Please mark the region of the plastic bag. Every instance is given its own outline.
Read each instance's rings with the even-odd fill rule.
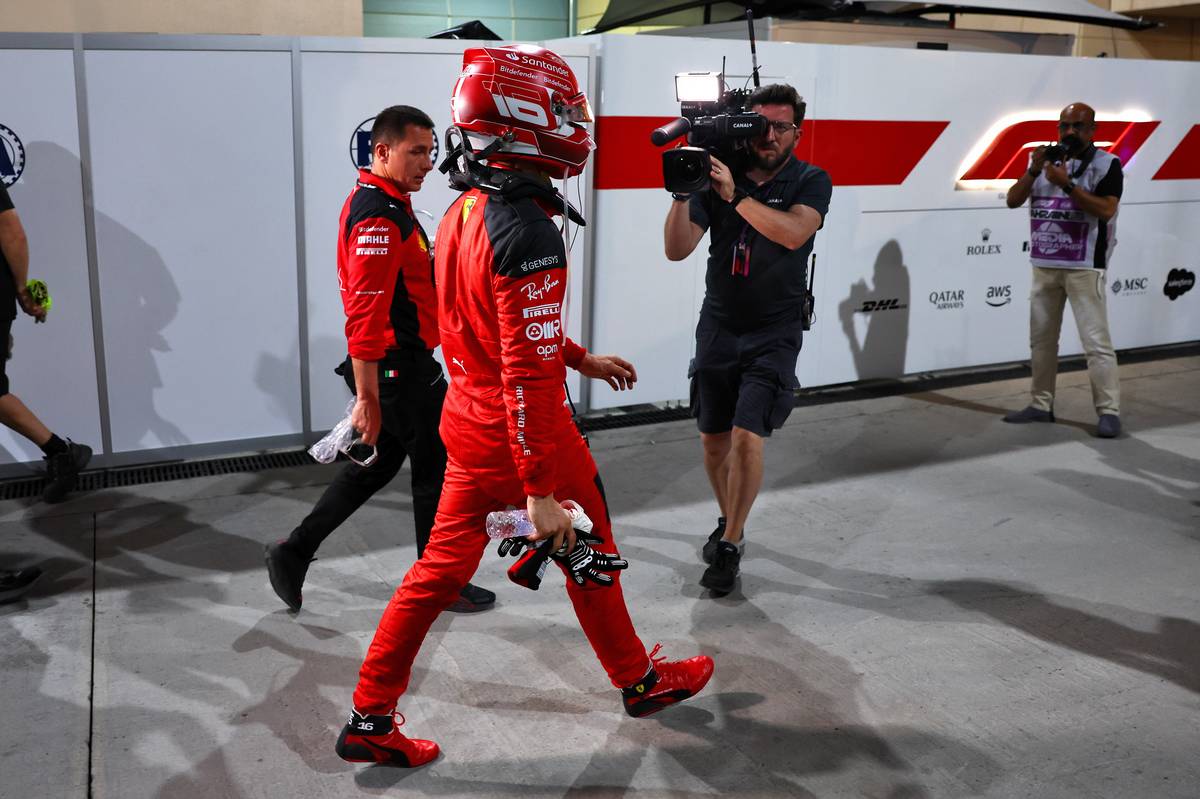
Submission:
[[[356,398],[352,398],[347,404],[344,418],[336,424],[330,432],[311,447],[308,451],[311,457],[319,463],[328,464],[336,460],[339,451],[343,451],[349,447],[355,436],[356,432],[351,422],[350,416],[356,402]]]

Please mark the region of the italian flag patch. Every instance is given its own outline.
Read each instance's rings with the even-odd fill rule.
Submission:
[[[385,369],[383,373],[383,377],[388,379],[393,378],[398,378],[399,374],[398,370],[390,369]]]

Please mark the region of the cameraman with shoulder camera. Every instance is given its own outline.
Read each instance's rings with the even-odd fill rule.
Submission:
[[[743,526],[763,480],[763,440],[783,424],[794,405],[796,361],[801,348],[807,260],[829,205],[833,185],[826,171],[793,157],[805,106],[794,87],[777,83],[756,89],[747,100],[748,109],[766,118],[766,133],[750,141],[744,169],[734,169],[713,156],[710,188],[689,196],[675,194],[664,226],[665,254],[673,262],[689,257],[706,231],[711,230],[705,294],[696,331],[696,351],[691,372],[691,403],[703,443],[705,468],[720,509],[718,522],[701,551],[708,566],[699,584],[719,594],[732,591],[743,551]]]
[[[1062,110],[1058,126],[1061,144],[1050,147],[1043,145],[1032,153],[1029,170],[1008,190],[1007,207],[1017,208],[1032,196],[1030,211],[1033,278],[1030,325],[1032,389],[1031,405],[1003,417],[1009,423],[1052,422],[1059,338],[1065,301],[1069,299],[1086,356],[1095,409],[1098,415],[1097,436],[1110,439],[1120,434],[1118,367],[1109,332],[1106,309],[1105,274],[1116,240],[1116,220],[1124,178],[1119,158],[1094,146],[1095,111],[1084,103],[1073,103]]]

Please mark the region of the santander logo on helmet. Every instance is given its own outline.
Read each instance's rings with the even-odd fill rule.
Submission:
[[[482,149],[501,138],[503,144],[488,157],[489,162],[542,171],[553,177],[562,178],[577,175],[582,171],[596,143],[582,123],[592,121],[590,106],[573,72],[563,59],[551,51],[534,45],[512,45],[504,47],[471,48],[464,52],[462,72],[456,84],[451,104],[453,124],[470,139],[473,148]]]

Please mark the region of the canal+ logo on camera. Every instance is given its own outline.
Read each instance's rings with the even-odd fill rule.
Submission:
[[[0,183],[7,187],[13,185],[21,176],[25,167],[25,152],[22,142],[15,132],[4,124],[0,124]]]

